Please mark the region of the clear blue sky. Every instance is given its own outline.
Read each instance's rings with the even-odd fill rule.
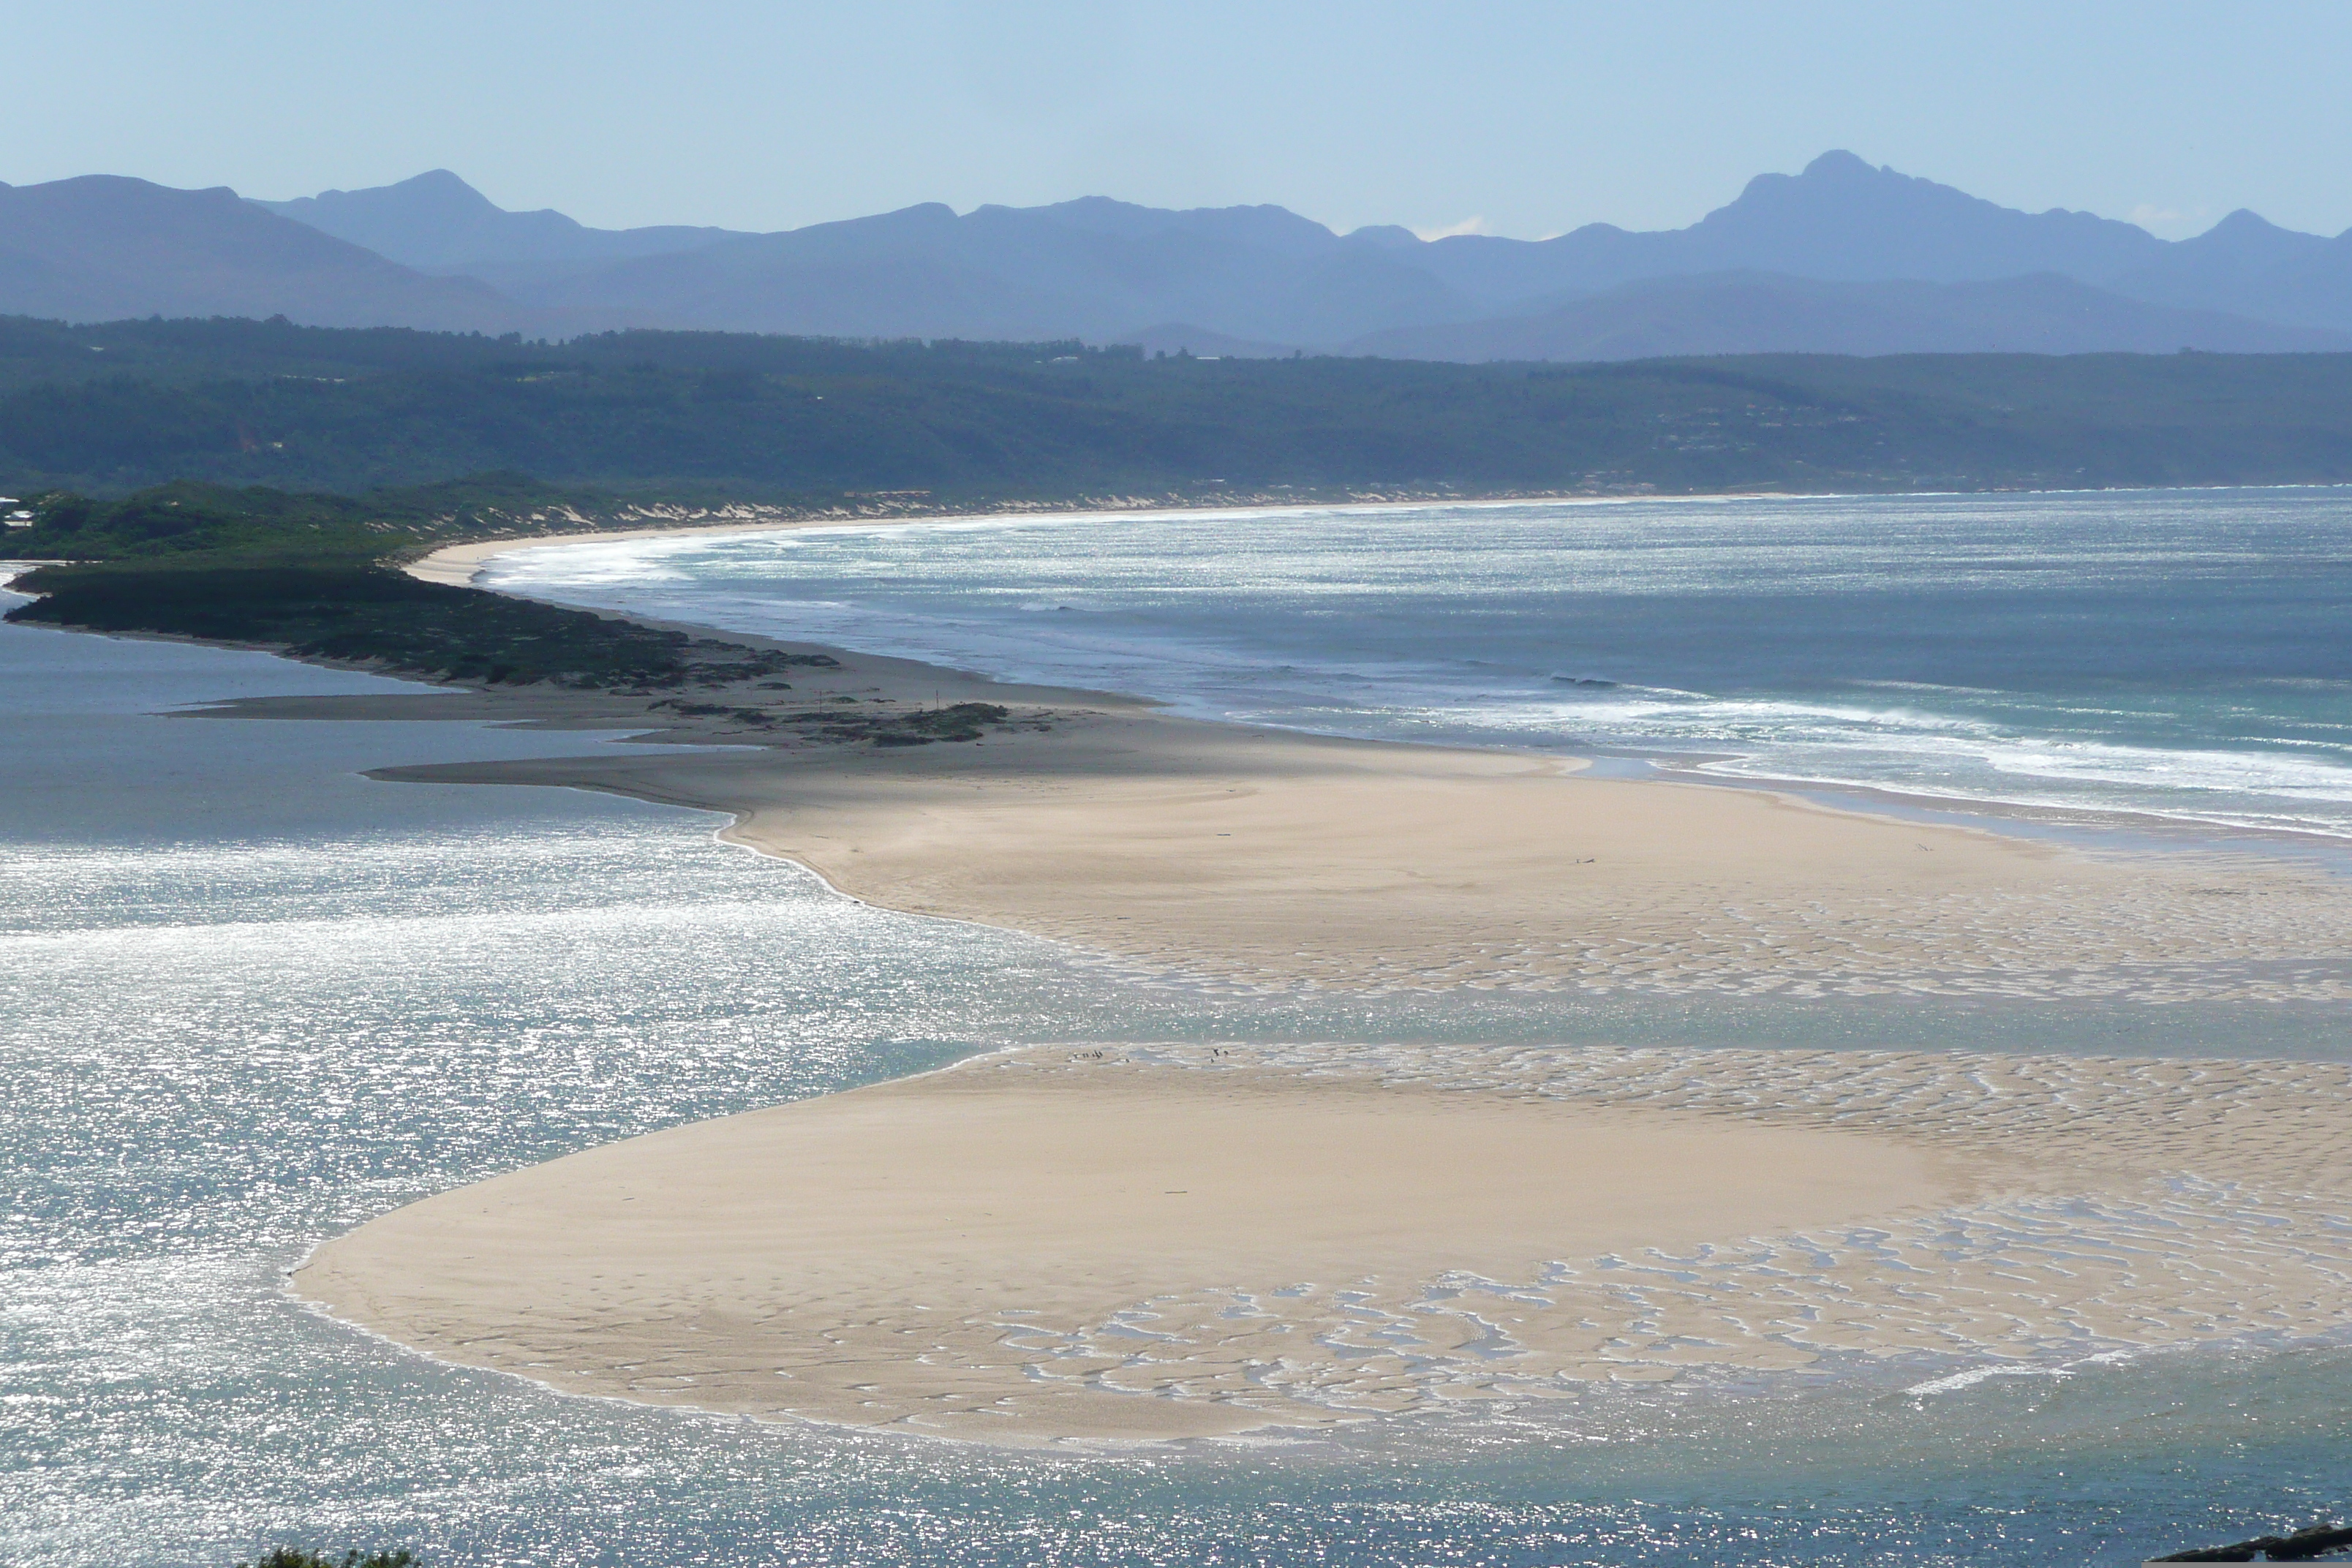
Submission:
[[[555,206],[600,226],[682,221],[771,229],[935,201],[1028,205],[1098,193],[1163,206],[1276,202],[1343,228],[1378,221],[1539,237],[1597,219],[1649,228],[1689,223],[1762,170],[1791,171],[1832,146],[2024,208],[2081,207],[2181,237],[2244,205],[2286,226],[2333,234],[2352,225],[2352,4],[2272,0],[2214,4],[1635,3],[1254,3],[758,4],[749,0],[402,0],[369,5],[270,0],[77,0],[9,6],[0,177],[16,184],[98,171],[275,198],[379,184],[446,165],[508,207]]]

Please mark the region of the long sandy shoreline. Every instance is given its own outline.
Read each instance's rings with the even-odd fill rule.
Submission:
[[[2346,1089],[2327,1069],[2119,1062],[2095,1069],[1819,1053],[1797,1058],[1652,1054],[1621,1071],[1592,1052],[1494,1060],[1265,1050],[1038,1052],[637,1139],[413,1205],[320,1248],[295,1286],[341,1315],[446,1359],[647,1402],[1035,1444],[1317,1426],[1444,1399],[1531,1396],[1702,1364],[1790,1368],[1824,1353],[2035,1352],[2049,1345],[2169,1343],[2263,1329],[2315,1333],[2352,1316],[2352,1160],[2327,1109]],[[701,750],[387,770],[401,780],[572,785],[728,813],[730,838],[800,863],[874,904],[1035,931],[1145,970],[1264,987],[2342,1001],[2352,891],[2291,868],[2185,857],[2109,858],[1962,827],[1913,825],[1749,789],[1593,778],[1566,759],[1322,738],[1179,719],[1135,698],[1013,686],[902,660],[780,643],[836,662],[793,672],[791,693],[718,692],[701,714],[645,698],[540,692],[249,700],[222,713],[479,719],[724,743]],[[967,702],[1002,707],[979,741],[885,748],[810,728],[818,717]],[[468,581],[486,557],[552,540],[460,547],[417,568]],[[1748,1259],[1705,1289],[1670,1258]],[[2285,1125],[2310,1158],[2286,1163],[2252,1131]],[[2036,1205],[2104,1216],[2070,1242]],[[2183,1121],[2183,1084],[2214,1090],[2223,1111]]]

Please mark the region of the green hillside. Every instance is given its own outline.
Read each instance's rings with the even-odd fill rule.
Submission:
[[[273,322],[155,321],[88,327],[0,320],[0,481],[15,494],[59,487],[114,495],[179,479],[347,493],[507,469],[562,485],[779,499],[914,489],[963,502],[1126,492],[1197,498],[1282,486],[1306,490],[1844,489],[2352,480],[2352,355],[1755,357],[1597,365],[1466,365],[1355,359],[1192,360],[1061,344],[846,343],[736,334],[631,331],[549,345],[457,334],[298,328]]]
[[[282,322],[153,321],[88,327],[0,320],[0,481],[30,516],[0,538],[0,554],[60,562],[18,580],[41,597],[12,618],[261,644],[312,658],[481,682],[645,688],[740,678],[751,650],[407,578],[390,564],[450,542],[644,521],[647,506],[746,502],[873,514],[998,504],[1577,491],[1845,490],[2352,481],[2352,355],[1759,357],[1581,366],[1445,364],[1350,359],[1192,360],[1055,344],[855,343],[710,333],[615,333],[553,345],[453,334],[294,328]]]

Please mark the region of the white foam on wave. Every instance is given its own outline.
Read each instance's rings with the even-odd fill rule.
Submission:
[[[2099,1353],[2074,1361],[2050,1364],[2019,1362],[2002,1362],[1972,1368],[1911,1385],[1901,1392],[1906,1396],[1918,1397],[1961,1392],[1997,1378],[2034,1377],[2063,1380],[2074,1376],[2081,1367],[2116,1364],[2132,1359],[2140,1352],[2131,1350],[2121,1350]]]
[[[1724,497],[1706,508],[1664,503],[1609,511],[1549,504],[1156,511],[846,521],[797,531],[679,537],[527,550],[499,559],[490,579],[526,592],[951,665],[1010,680],[1143,692],[1188,715],[1373,736],[1734,752],[1700,765],[1725,776],[1895,790],[1949,801],[2167,816],[2186,824],[2352,836],[2352,723],[2252,701],[2253,689],[2332,693],[2344,683],[2254,676],[2221,696],[2022,690],[1932,679],[1853,679],[1854,700],[1796,689],[1727,695],[1624,678],[1641,661],[1547,666],[1536,624],[1525,668],[1497,657],[1494,639],[1444,658],[1446,615],[1486,615],[1523,588],[1612,596],[1971,590],[2093,574],[2169,582],[2275,566],[2276,558],[2242,542],[2233,517],[2205,520],[2197,498],[2143,498],[2145,537],[2105,516],[2075,518],[2084,535],[2027,526],[2054,504],[2047,498],[1970,502],[1976,512],[2007,519],[1988,538],[1952,529],[1917,501],[1739,502],[1740,528],[1723,527]],[[1254,594],[1295,623],[1279,648],[1242,609]],[[1361,647],[1318,646],[1294,634],[1337,611],[1332,626]],[[1435,618],[1390,637],[1377,630],[1390,603]],[[838,572],[845,597],[809,595]],[[1063,542],[1078,528],[1092,531],[1083,554]]]

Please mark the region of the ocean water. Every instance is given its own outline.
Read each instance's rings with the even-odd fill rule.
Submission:
[[[2282,830],[2352,841],[2352,491],[2341,489],[1882,498],[1683,500],[1015,518],[619,542],[521,552],[493,563],[488,581],[530,594],[904,654],[1010,678],[1149,694],[1192,713],[1373,736],[1613,752],[1716,774],[1902,791],[1956,803],[2151,818],[2196,829]]]
[[[383,690],[387,684],[241,653],[0,626],[0,1563],[224,1565],[275,1542],[409,1545],[437,1564],[968,1563],[2105,1563],[2313,1518],[2340,1505],[2352,1350],[2276,1343],[2019,1367],[1964,1357],[1755,1380],[1706,1376],[1299,1439],[1050,1458],[729,1420],[565,1397],[512,1379],[442,1366],[318,1316],[286,1296],[283,1276],[317,1241],[417,1195],[651,1128],[877,1079],[1005,1046],[1041,1040],[1392,1039],[1932,1046],[2341,1054],[2307,1016],[2221,1009],[1633,1004],[1561,997],[1339,1001],[1223,996],[1129,983],[1029,938],[867,909],[792,868],[717,843],[712,817],[574,792],[370,783],[362,769],[415,761],[565,753],[608,742],[441,723],[276,722],[173,716],[192,702],[266,692]]]

